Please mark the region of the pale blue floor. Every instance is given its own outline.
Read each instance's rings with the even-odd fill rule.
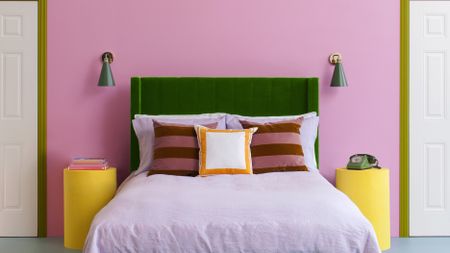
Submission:
[[[49,237],[47,238],[0,238],[0,253],[79,253],[82,251],[75,250],[71,250],[64,248],[63,242],[63,238],[57,237]]]
[[[81,251],[65,249],[63,245],[63,238],[0,238],[0,253],[80,253]],[[393,238],[391,242],[391,249],[383,253],[450,253],[450,237],[440,237],[438,238]]]
[[[383,252],[386,253],[450,253],[450,237],[416,237],[412,238],[392,238],[391,243],[391,249]]]

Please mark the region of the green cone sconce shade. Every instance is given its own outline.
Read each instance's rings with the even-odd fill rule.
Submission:
[[[98,83],[98,86],[105,87],[111,87],[115,86],[115,82],[114,79],[110,65],[113,61],[113,54],[109,52],[106,52],[102,54],[102,61],[103,63],[100,76]]]
[[[337,53],[333,53],[332,55],[331,53],[329,60],[331,64],[335,65],[335,67],[332,78],[331,83],[331,87],[347,87],[348,85],[343,66],[341,62],[342,58],[341,54]]]

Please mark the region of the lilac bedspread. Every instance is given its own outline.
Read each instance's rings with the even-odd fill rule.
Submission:
[[[304,172],[286,172],[255,175],[223,175],[197,178],[160,175],[146,177],[145,173],[128,180],[110,203],[98,213],[93,222],[84,249],[85,253],[165,252],[170,253],[187,252],[192,253],[208,252],[221,253],[247,252],[270,253],[298,252],[357,253],[380,253],[376,237],[371,225],[354,204],[342,193],[336,189],[318,173]]]

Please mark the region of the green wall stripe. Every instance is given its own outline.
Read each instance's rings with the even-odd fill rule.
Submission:
[[[400,29],[401,27],[400,40],[400,237],[409,237],[409,12],[410,4],[409,0],[401,0]]]
[[[46,237],[47,233],[47,191],[46,168],[46,83],[47,73],[46,74],[47,59],[47,0],[39,0],[38,3],[38,237]]]

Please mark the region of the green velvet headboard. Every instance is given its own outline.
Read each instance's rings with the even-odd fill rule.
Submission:
[[[130,116],[132,120],[135,114],[148,114],[152,115],[165,114],[195,114],[217,112],[222,112],[253,116],[295,115],[313,111],[319,112],[318,78],[247,78],[238,77],[234,78],[192,77],[132,77],[131,82],[131,111]],[[131,170],[136,170],[139,165],[139,146],[133,127],[131,127],[131,156],[130,160]],[[316,147],[316,154],[318,157],[318,141]]]

